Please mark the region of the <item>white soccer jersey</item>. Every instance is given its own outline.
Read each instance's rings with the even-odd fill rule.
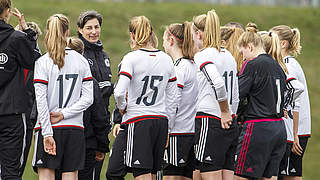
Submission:
[[[121,111],[126,108],[126,112],[122,119],[122,123],[131,123],[152,118],[153,116],[160,117],[167,117],[169,121],[169,130],[173,127],[176,111],[176,106],[175,97],[177,86],[173,63],[170,57],[165,53],[159,50],[151,51],[143,49],[138,49],[140,50],[133,51],[125,55],[121,63],[118,82],[114,91],[114,96],[118,107]]]
[[[217,116],[221,118],[221,113],[218,101],[228,98],[229,107],[231,114],[236,114],[239,102],[239,98],[238,79],[236,75],[237,71],[237,66],[235,61],[233,57],[230,52],[225,49],[221,49],[221,53],[215,48],[207,48],[195,54],[195,61],[198,67],[197,74],[199,86],[199,92],[197,106],[197,112],[203,112]],[[227,92],[227,96],[220,95],[223,90]]]
[[[175,69],[177,80],[177,84],[178,88],[177,93],[177,100],[178,108],[173,128],[171,131],[171,133],[176,135],[181,134],[194,133],[195,124],[196,106],[197,99],[198,93],[197,70],[196,64],[192,61],[188,59],[180,58],[175,63]]]
[[[290,92],[292,94],[286,94],[286,98],[287,98],[285,103],[291,103],[291,101],[293,102],[292,104],[288,104],[288,107],[287,105],[286,109],[288,113],[287,119],[286,117],[283,117],[285,123],[287,134],[287,141],[289,142],[293,142],[294,138],[293,131],[293,122],[292,111],[299,111],[300,105],[301,94],[303,93],[305,88],[303,84],[297,80],[298,79],[290,74],[288,74],[287,77],[287,88],[289,88],[288,92],[286,93]]]
[[[52,128],[59,127],[72,127],[83,128],[83,111],[87,109],[93,102],[93,88],[92,77],[89,65],[86,59],[76,51],[66,48],[65,63],[63,67],[59,70],[58,66],[54,64],[48,53],[47,53],[38,59],[35,64],[34,76],[35,90],[38,114],[38,121],[37,119],[36,129],[42,128],[42,135],[45,137],[54,135],[53,134]],[[50,124],[50,117],[49,112],[62,112],[64,116],[64,119],[58,123],[54,124]]]
[[[301,95],[299,99],[300,102],[295,102],[299,104],[299,120],[298,135],[301,136],[310,136],[311,134],[311,122],[310,105],[308,92],[306,80],[304,73],[300,65],[295,58],[291,57],[292,56],[288,56],[283,59],[286,66],[288,70],[290,75],[294,77],[300,82],[304,85],[304,91]]]

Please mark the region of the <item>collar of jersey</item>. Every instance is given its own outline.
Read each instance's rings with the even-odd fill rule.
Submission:
[[[139,50],[147,52],[157,52],[162,51],[158,49],[154,50],[149,50],[140,48]]]

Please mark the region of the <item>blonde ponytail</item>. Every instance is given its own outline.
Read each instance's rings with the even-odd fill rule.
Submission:
[[[289,26],[283,25],[279,25],[274,27],[269,30],[277,33],[280,39],[280,40],[284,40],[288,41],[288,44],[287,51],[296,57],[297,56],[301,53],[301,48],[302,48],[300,44],[300,32],[298,28],[293,28],[292,30]]]
[[[301,52],[300,37],[300,33],[299,29],[295,28],[293,29],[292,30],[293,36],[291,40],[289,48],[289,52],[293,54],[295,57],[299,55]]]
[[[150,41],[152,45],[158,44],[154,42],[156,42],[158,41],[152,30],[152,26],[149,20],[144,16],[135,16],[137,17],[133,17],[130,21],[129,30],[131,32],[136,36],[134,36],[135,44],[131,43],[131,48],[133,49],[137,49],[141,48],[145,46],[146,46]]]
[[[226,42],[225,47],[233,56],[235,59],[237,64],[237,68],[238,72],[240,71],[243,63],[243,57],[239,52],[238,48],[237,47],[237,43],[242,33],[244,33],[243,29],[242,28],[234,27],[221,27],[221,40],[223,40]]]
[[[281,53],[281,47],[279,38],[277,34],[276,33],[268,32],[260,32],[261,36],[264,46],[265,51],[275,59],[279,64],[285,72],[286,73],[288,74],[288,71],[286,66],[283,61]]]
[[[220,23],[219,18],[215,11],[213,10],[209,11],[208,11],[206,18],[206,21],[204,30],[203,47],[206,48],[216,48],[219,52],[221,47],[220,32]]]
[[[58,67],[60,69],[64,66],[65,50],[67,46],[67,40],[66,33],[69,29],[69,21],[67,17],[61,14],[55,14],[48,19],[47,24],[47,30],[45,38],[45,45],[50,57],[53,61]]]

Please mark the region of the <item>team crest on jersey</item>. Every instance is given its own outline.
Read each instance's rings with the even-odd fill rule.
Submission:
[[[89,59],[88,58],[88,62],[90,66],[93,66],[93,60]]]
[[[8,60],[8,58],[7,54],[3,53],[0,53],[0,64],[6,64]]]
[[[105,63],[107,67],[110,67],[110,62],[108,58],[106,60],[105,58]]]

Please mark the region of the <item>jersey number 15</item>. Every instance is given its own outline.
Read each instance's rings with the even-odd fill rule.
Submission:
[[[161,81],[163,80],[163,76],[151,76],[150,89],[154,90],[153,91],[153,93],[152,97],[151,102],[147,102],[148,96],[143,97],[146,93],[148,86],[150,77],[148,76],[146,76],[141,80],[144,81],[143,89],[140,97],[137,98],[136,103],[137,104],[139,105],[141,102],[141,101],[147,106],[149,106],[154,105],[157,97],[158,91],[158,87],[154,85],[154,83],[156,80],[160,82]]]

